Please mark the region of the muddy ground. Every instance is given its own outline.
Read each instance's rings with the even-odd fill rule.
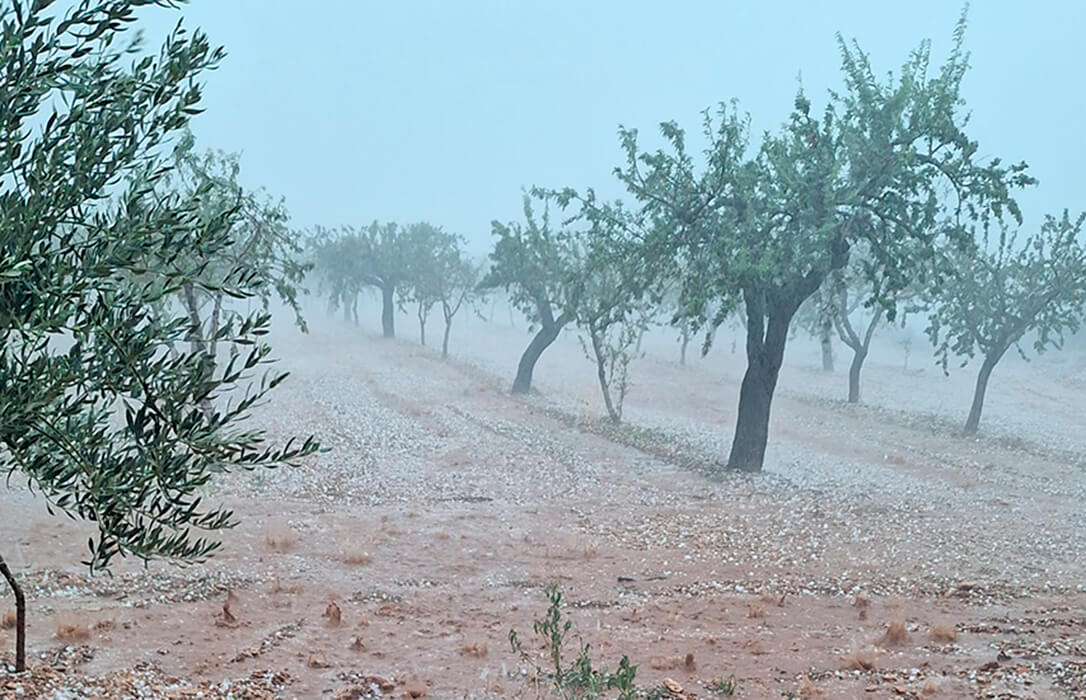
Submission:
[[[638,666],[638,683],[649,690],[669,679],[696,697],[722,697],[720,681],[734,677],[739,697],[1086,697],[1086,354],[1071,349],[1028,364],[1010,357],[994,374],[980,438],[964,438],[957,429],[969,405],[973,368],[943,376],[916,335],[907,361],[901,334],[885,334],[865,373],[864,405],[844,405],[847,351],[833,374],[821,371],[816,345],[798,337],[789,352],[775,401],[766,471],[754,477],[721,472],[734,423],[743,352],[723,330],[709,356],[680,365],[672,332],[656,331],[633,366],[624,428],[603,423],[592,371],[572,334],[548,351],[537,370],[537,395],[516,399],[506,389],[528,329],[499,310],[492,319],[458,318],[450,362],[417,343],[407,317],[400,318],[401,341],[388,341],[315,310],[311,335],[279,331],[277,349],[292,377],[256,417],[275,436],[315,433],[330,450],[291,470],[225,477],[207,494],[234,507],[242,524],[224,536],[224,550],[204,566],[121,564],[111,577],[88,577],[81,564],[87,526],[50,515],[18,482],[0,493],[0,547],[30,592],[30,643],[36,673],[22,679],[0,671],[0,697],[138,696],[217,697],[535,697],[533,661],[547,663],[531,627],[546,610],[545,585],[559,584],[576,631],[596,662],[613,668],[623,654]],[[531,661],[510,650],[509,630],[517,629]],[[0,641],[10,650],[14,633],[0,628]]]

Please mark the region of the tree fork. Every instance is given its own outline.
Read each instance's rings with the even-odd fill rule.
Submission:
[[[788,295],[776,299],[766,298],[766,294],[757,290],[743,290],[747,311],[747,368],[741,385],[736,430],[726,468],[747,472],[758,472],[762,470],[767,443],[772,400],[786,347],[789,326],[797,308],[818,287],[814,279],[804,279],[802,285],[792,289]]]

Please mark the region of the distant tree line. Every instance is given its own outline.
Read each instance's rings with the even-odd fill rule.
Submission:
[[[493,222],[494,246],[483,286],[505,288],[513,302],[532,322],[536,331],[518,363],[512,391],[528,393],[537,361],[565,328],[578,327],[588,356],[595,361],[604,404],[610,417],[618,422],[628,383],[627,371],[645,327],[662,314],[679,332],[683,362],[692,334],[703,334],[702,353],[709,351],[719,325],[736,316],[746,335],[746,363],[728,468],[756,472],[763,467],[772,401],[787,342],[797,325],[821,340],[824,368],[832,370],[835,337],[853,352],[848,375],[848,402],[860,401],[862,369],[877,329],[909,313],[928,315],[928,332],[944,370],[952,357],[983,356],[965,432],[977,431],[989,376],[1006,351],[1028,336],[1036,353],[1061,344],[1065,332],[1077,332],[1086,302],[1086,278],[1080,216],[1049,217],[1036,232],[1025,231],[1014,193],[1035,183],[1024,164],[979,157],[979,144],[969,136],[960,86],[967,71],[964,16],[955,29],[953,49],[942,67],[933,67],[927,41],[912,53],[896,77],[879,78],[863,50],[838,38],[845,89],[829,93],[819,113],[802,90],[796,96],[793,110],[780,128],[752,141],[748,119],[732,101],[702,114],[700,155],[688,151],[686,131],[673,121],[659,125],[663,147],[646,151],[636,128],[619,128],[623,162],[615,171],[630,203],[599,201],[593,191],[535,188],[525,199],[523,222]]]
[[[699,155],[688,151],[686,131],[674,121],[659,125],[660,148],[644,150],[637,128],[618,129],[623,162],[614,171],[628,198],[602,202],[592,190],[533,188],[524,194],[520,221],[492,222],[493,245],[487,270],[464,259],[459,238],[425,222],[408,226],[374,223],[363,229],[315,230],[311,241],[321,292],[356,323],[358,296],[367,288],[381,291],[383,335],[393,338],[396,309],[415,308],[424,345],[427,319],[435,304],[445,310],[444,356],[453,317],[462,305],[498,288],[529,321],[532,335],[516,366],[511,392],[529,394],[538,360],[566,329],[575,329],[587,358],[594,363],[602,401],[610,419],[619,423],[630,384],[629,371],[647,328],[660,322],[676,328],[684,365],[689,341],[699,336],[702,354],[710,351],[718,328],[731,318],[744,330],[746,362],[728,468],[757,472],[763,467],[773,397],[788,340],[801,328],[820,341],[823,369],[833,371],[835,341],[850,349],[847,402],[860,402],[862,371],[877,329],[909,316],[928,316],[927,332],[945,371],[953,357],[983,356],[965,432],[977,432],[989,377],[1004,353],[1028,336],[1036,353],[1057,345],[1081,324],[1086,295],[1080,216],[1049,217],[1036,232],[1025,231],[1015,192],[1036,184],[1025,164],[979,157],[979,144],[970,137],[960,87],[968,69],[962,16],[948,60],[934,68],[928,41],[913,52],[895,77],[877,77],[866,52],[838,37],[845,89],[829,93],[819,112],[802,89],[781,127],[752,139],[749,118],[731,101],[702,114]]]
[[[424,221],[405,226],[375,222],[362,229],[343,227],[335,230],[316,228],[310,236],[309,245],[316,268],[318,290],[327,298],[331,311],[342,307],[345,317],[358,323],[359,296],[367,289],[377,290],[381,296],[381,324],[384,337],[394,339],[396,310],[411,306],[418,320],[421,345],[427,345],[426,327],[431,314],[437,307],[443,320],[442,357],[447,357],[453,320],[462,309],[473,304],[481,296],[478,287],[483,268],[465,253],[463,238]]]

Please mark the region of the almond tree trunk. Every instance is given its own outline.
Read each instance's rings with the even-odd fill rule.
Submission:
[[[748,335],[747,346],[748,364],[741,386],[735,435],[727,464],[728,468],[748,472],[757,472],[762,470],[767,442],[772,400],[783,358],[791,315],[781,310],[756,320],[748,317]],[[763,324],[768,319],[768,326],[763,338],[762,332]]]
[[[790,324],[799,306],[819,288],[826,275],[813,271],[784,285],[752,286],[742,289],[745,309],[747,368],[741,384],[736,429],[726,468],[747,472],[762,471],[767,443],[772,400],[782,363]],[[847,263],[847,248],[835,245],[833,262],[839,268]]]
[[[382,295],[382,323],[383,337],[388,338],[395,338],[395,306],[394,302],[395,286],[386,284],[381,287]]]
[[[448,348],[451,329],[452,322],[452,318],[447,318],[445,322],[442,345],[442,359],[447,359],[448,355]]]
[[[849,373],[848,403],[854,404],[860,401],[860,379],[863,365],[869,352],[871,342],[875,331],[882,319],[885,309],[880,305],[876,310],[869,322],[862,338],[857,333],[849,318],[848,311],[847,288],[842,287],[839,294],[838,312],[833,318],[839,337],[853,352],[853,357],[850,364]]]
[[[853,357],[850,364],[849,373],[848,403],[854,404],[859,402],[860,398],[860,379],[862,367],[867,355],[867,349],[860,350],[854,349]]]
[[[595,329],[590,328],[589,333],[597,368],[597,376],[606,409],[609,417],[612,422],[616,424],[621,423],[621,413],[615,406],[612,399],[606,373],[606,361],[600,335]]]
[[[428,311],[424,307],[423,303],[420,302],[418,306],[417,314],[420,330],[420,343],[424,348],[426,345],[426,326]]]
[[[467,294],[466,292],[455,301],[444,297],[441,302],[441,306],[444,323],[444,329],[442,341],[442,360],[447,359],[449,342],[453,320],[456,314],[462,306]]]
[[[826,372],[833,372],[835,368],[831,333],[833,329],[832,319],[827,318],[820,326],[820,338],[822,362],[822,369]]]
[[[533,374],[535,365],[542,354],[557,338],[566,321],[562,316],[556,321],[549,323],[543,323],[521,357],[511,393],[525,395],[530,393]]]
[[[978,374],[972,404],[964,429],[965,434],[974,434],[978,432],[987,386],[993,370],[1005,352],[1007,348],[997,348],[985,356]]]

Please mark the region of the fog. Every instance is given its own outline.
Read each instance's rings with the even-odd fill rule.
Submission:
[[[917,2],[287,2],[283,0],[194,0],[177,8],[140,7],[135,25],[153,52],[179,20],[226,47],[227,59],[198,77],[205,95],[184,131],[146,147],[122,117],[104,135],[80,122],[47,143],[62,108],[45,99],[24,119],[0,104],[0,466],[11,466],[0,495],[0,698],[1086,698],[1086,219],[1082,3],[977,2],[966,14],[969,64],[959,96],[954,31],[963,9],[939,0]],[[81,190],[68,165],[114,152],[120,176]],[[152,112],[125,80],[95,85],[95,73],[55,68],[91,87],[129,99]],[[123,176],[183,143],[146,189]],[[29,75],[17,51],[5,60],[1,88]],[[118,98],[66,86],[68,97],[113,107]],[[107,551],[110,576],[92,575],[83,559]],[[25,627],[29,663],[25,672],[9,652]],[[902,66],[931,40],[929,71]],[[870,53],[874,75],[836,36]],[[61,212],[38,188],[72,198]],[[4,27],[22,15],[0,0]],[[911,77],[880,92],[887,72]],[[15,612],[26,590],[26,625]]]
[[[792,3],[547,3],[546,7],[496,2],[363,3],[333,0],[301,10],[295,3],[252,0],[202,1],[184,7],[186,26],[202,28],[230,53],[220,70],[207,77],[206,112],[192,126],[202,146],[244,152],[244,180],[286,197],[296,226],[362,224],[374,220],[431,220],[466,237],[475,252],[486,252],[492,218],[506,221],[519,215],[522,187],[595,187],[607,195],[621,194],[610,170],[622,161],[615,132],[619,123],[652,134],[660,121],[675,120],[695,131],[702,110],[733,98],[752,116],[755,135],[786,120],[800,79],[818,111],[828,88],[840,87],[840,60],[834,33],[859,42],[881,70],[896,70],[923,39],[932,39],[936,63],[946,55],[961,5],[933,0],[904,4],[876,2]],[[1086,145],[1078,126],[1086,101],[1080,89],[1084,69],[1076,48],[1086,8],[1071,2],[985,2],[971,7],[966,44],[973,65],[962,90],[973,115],[971,132],[985,153],[1028,162],[1043,186],[1021,196],[1030,218],[1076,206]],[[176,20],[177,13],[146,10],[147,39],[160,39]]]

